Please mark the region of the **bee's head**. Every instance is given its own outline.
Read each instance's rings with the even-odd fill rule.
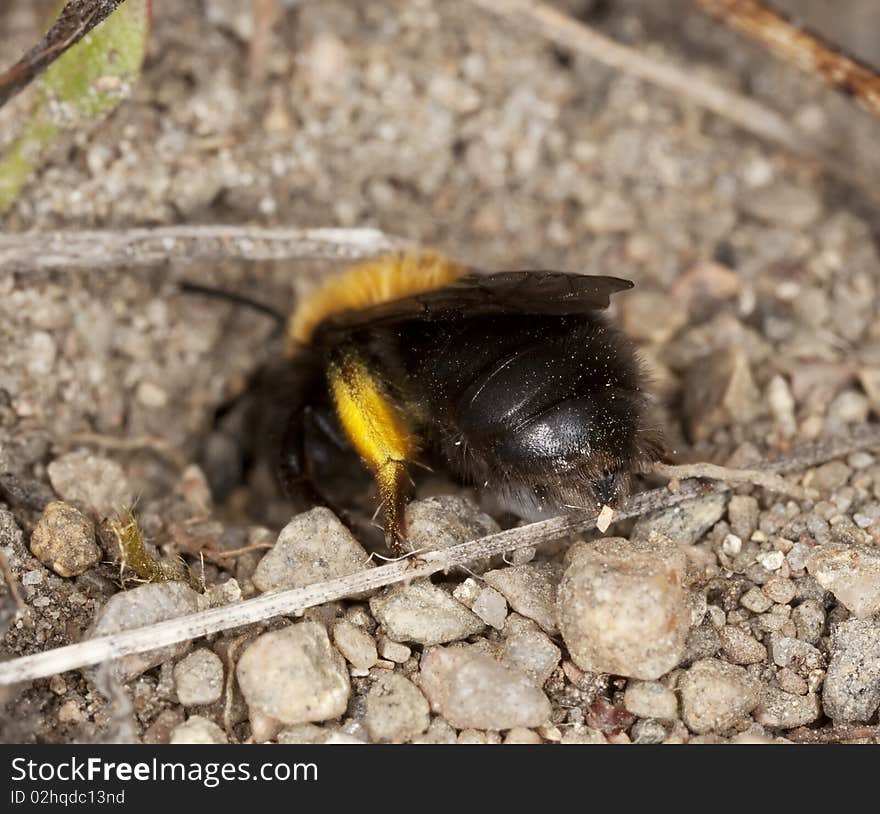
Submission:
[[[617,509],[621,501],[628,491],[629,474],[623,472],[619,469],[604,469],[600,478],[591,482],[591,487],[594,498],[598,506],[607,505]]]

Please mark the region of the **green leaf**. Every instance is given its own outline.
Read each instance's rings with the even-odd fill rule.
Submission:
[[[60,136],[67,132],[88,126],[112,111],[129,95],[139,75],[145,54],[150,24],[150,0],[126,0],[110,16],[50,65],[37,81],[38,89],[35,103],[17,138],[0,160],[0,215],[9,209],[34,170],[38,168]]]

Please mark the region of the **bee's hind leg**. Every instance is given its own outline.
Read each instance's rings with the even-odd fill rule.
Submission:
[[[414,459],[418,448],[418,441],[402,408],[393,401],[383,383],[353,350],[342,353],[331,365],[329,372],[329,382],[336,412],[340,423],[352,445],[373,472],[384,509],[386,544],[395,555],[402,556],[410,553],[406,540],[405,508],[411,498],[411,482],[408,472],[408,463]]]

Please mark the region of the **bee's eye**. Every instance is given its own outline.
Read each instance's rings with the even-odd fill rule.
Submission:
[[[592,483],[593,492],[596,500],[599,505],[613,505],[617,499],[620,482],[620,473],[617,471],[605,470],[602,474],[602,478]]]

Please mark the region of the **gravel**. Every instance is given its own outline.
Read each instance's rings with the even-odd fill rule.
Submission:
[[[754,711],[754,717],[757,722],[767,727],[775,729],[791,729],[810,724],[817,720],[821,714],[821,708],[819,698],[816,694],[812,693],[801,695],[789,693],[774,687],[765,687],[762,692],[760,703]]]
[[[624,707],[634,715],[643,718],[665,720],[675,720],[678,716],[678,701],[674,692],[660,682],[648,681],[630,680],[627,684],[623,699]]]
[[[378,656],[376,643],[372,636],[362,628],[345,619],[340,619],[333,624],[332,635],[335,646],[351,665],[357,669],[368,670],[376,663]]]
[[[487,625],[499,630],[503,629],[508,613],[507,603],[503,595],[493,588],[484,588],[479,594],[471,606],[471,610]]]
[[[371,599],[370,608],[386,634],[392,640],[402,642],[412,642],[423,645],[433,645],[456,641],[481,632],[485,626],[482,620],[444,590],[428,581],[420,581],[407,585],[393,588]]]
[[[682,551],[667,538],[654,537],[651,542],[631,542],[623,538],[609,538],[576,547],[570,554],[570,562],[559,589],[557,609],[561,633],[574,662],[584,670],[648,679],[658,678],[678,664],[683,658],[691,616],[690,596],[684,586],[685,558]]]
[[[758,705],[760,698],[760,688],[758,682],[743,668],[716,659],[708,658],[696,662],[682,676],[679,683],[682,719],[693,732],[700,734],[726,731],[745,720],[746,716]]]
[[[525,673],[469,648],[448,648],[439,647],[429,649],[422,658],[419,676],[419,683],[432,708],[458,729],[503,730],[515,727],[536,727],[545,723],[550,719],[551,708],[548,698]]]
[[[501,650],[501,659],[512,666],[516,667],[531,677],[538,686],[543,686],[554,672],[559,664],[561,657],[561,651],[545,633],[531,620],[513,613],[506,621],[504,638]]]
[[[831,656],[824,682],[822,698],[825,713],[836,722],[862,722],[870,720],[880,705],[880,628],[870,622],[859,620],[852,620],[836,624],[832,631]]]
[[[459,496],[445,495],[412,502],[408,505],[406,511],[408,541],[413,550],[435,550],[449,547],[494,533],[500,530],[498,523],[488,515],[481,511],[473,501]],[[488,568],[488,561],[479,561],[470,565],[471,570],[480,574]]]
[[[732,532],[742,540],[748,540],[757,529],[759,516],[759,506],[756,498],[749,495],[732,495],[729,500],[727,508],[727,514]]]
[[[91,569],[100,561],[101,552],[95,541],[95,531],[93,522],[72,505],[56,501],[47,505],[31,536],[30,549],[34,556],[60,576],[71,577],[80,575]]]
[[[513,610],[521,615],[533,620],[547,633],[554,635],[559,633],[556,616],[556,598],[557,590],[562,574],[562,569],[557,563],[530,563],[491,571],[484,574],[483,578],[487,584],[502,594]]]
[[[228,743],[227,736],[217,724],[208,718],[198,715],[192,715],[184,722],[176,726],[171,733],[169,743],[174,744],[223,744]]]
[[[724,653],[732,663],[741,665],[758,664],[767,660],[767,648],[753,636],[740,628],[735,626],[727,625],[717,632]]]
[[[652,534],[665,536],[680,545],[692,545],[699,541],[705,533],[723,517],[727,501],[724,495],[714,494],[692,500],[667,509],[662,509],[646,514],[637,520],[632,533],[633,539],[648,540]]]
[[[317,507],[292,518],[281,531],[274,546],[260,561],[253,575],[253,583],[262,592],[277,591],[306,586],[351,574],[372,566],[368,562],[368,554],[347,528],[341,523],[331,511],[323,507]]]
[[[174,668],[174,677],[175,689],[179,702],[184,706],[193,706],[210,704],[219,700],[222,696],[224,684],[224,669],[220,658],[213,652],[205,648],[198,648],[179,661]]]
[[[98,612],[86,633],[86,638],[108,635],[193,613],[199,608],[199,594],[184,584],[177,581],[142,585],[112,596]],[[123,681],[127,681],[160,664],[180,658],[191,647],[188,641],[151,651],[124,656],[113,663],[113,671]],[[94,667],[87,672],[91,675]]]
[[[684,396],[682,407],[688,436],[692,441],[697,442],[708,439],[717,429],[739,423],[745,423],[755,419],[761,412],[760,394],[753,377],[748,356],[741,347],[732,345],[723,347],[694,362],[687,371],[683,384]]]
[[[385,742],[400,743],[409,741],[422,734],[427,728],[430,722],[429,705],[421,691],[407,678],[397,673],[381,673],[374,679],[367,695],[364,724],[372,740]]]
[[[119,464],[112,460],[84,451],[78,451],[69,453],[56,459],[49,464],[47,470],[52,487],[63,500],[81,504],[103,516],[108,517],[131,508],[134,494],[124,471]]]
[[[868,619],[880,611],[880,554],[877,549],[864,546],[849,546],[831,544],[816,547],[807,561],[807,567],[810,573],[822,587],[832,592],[837,599],[859,619]]]
[[[317,622],[302,622],[260,636],[244,651],[236,667],[237,680],[252,719],[256,714],[284,724],[294,724],[329,720],[340,717],[346,710],[350,689],[349,677],[342,656],[332,647],[325,628]]]

